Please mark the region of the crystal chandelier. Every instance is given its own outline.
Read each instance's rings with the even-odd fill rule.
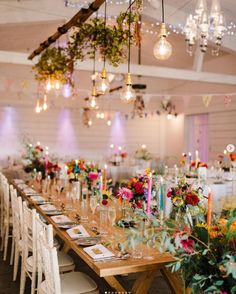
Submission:
[[[215,47],[212,51],[212,54],[218,56],[223,36],[226,29],[224,16],[220,4],[220,0],[212,0],[211,10],[208,12],[206,0],[198,0],[193,16],[192,13],[188,16],[184,30],[185,35],[185,39],[187,43],[187,51],[192,57],[193,53],[193,47],[196,41],[199,41],[201,51],[204,53],[207,51],[208,41],[211,40],[215,43]]]

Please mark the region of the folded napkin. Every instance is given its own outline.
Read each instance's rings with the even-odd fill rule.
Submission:
[[[35,202],[44,202],[45,200],[42,196],[36,195],[32,196],[31,195],[30,199]]]
[[[81,237],[88,237],[90,236],[86,230],[82,225],[77,225],[79,226],[76,226],[72,228],[71,228],[66,231],[69,236],[73,239],[77,239]]]
[[[103,259],[108,258],[114,257],[115,256],[114,253],[113,253],[101,244],[97,244],[92,246],[84,248],[83,250],[91,257],[95,260]]]
[[[13,180],[15,184],[23,184],[24,182],[24,180],[20,179],[15,179]]]
[[[26,195],[34,195],[39,193],[31,188],[28,187],[24,189],[23,190]]]
[[[55,223],[60,224],[71,223],[72,221],[65,215],[59,215],[55,216],[52,216],[51,218]]]
[[[50,204],[44,204],[39,206],[42,210],[46,212],[51,211],[56,211],[57,209],[54,205]]]

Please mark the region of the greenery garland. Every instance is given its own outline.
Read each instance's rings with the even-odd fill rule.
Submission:
[[[39,81],[45,82],[49,79],[59,81],[63,84],[68,83],[72,84],[71,78],[74,68],[74,63],[78,61],[82,61],[86,58],[93,58],[96,51],[107,60],[111,65],[116,66],[125,61],[128,47],[128,38],[129,34],[128,25],[129,16],[131,23],[131,45],[137,44],[137,38],[139,37],[136,30],[141,6],[141,0],[136,0],[135,4],[132,8],[131,16],[128,11],[120,14],[113,25],[107,25],[104,29],[104,20],[102,19],[94,18],[87,22],[78,24],[75,28],[75,32],[70,38],[65,48],[59,47],[51,47],[46,49],[42,54],[38,62],[33,68],[35,72],[35,79]]]

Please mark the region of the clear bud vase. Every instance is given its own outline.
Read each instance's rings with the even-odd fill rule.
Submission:
[[[88,222],[88,209],[87,194],[83,194],[82,196],[81,207],[81,222]]]
[[[100,224],[100,234],[103,235],[107,235],[108,233],[107,229],[108,225],[108,210],[106,206],[101,205],[100,208],[99,212]]]

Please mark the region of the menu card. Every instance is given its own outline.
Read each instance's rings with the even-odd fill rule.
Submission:
[[[52,216],[51,218],[55,223],[60,224],[71,223],[71,220],[65,215],[59,215],[55,216]]]
[[[69,236],[73,239],[77,239],[81,237],[88,237],[90,236],[86,230],[82,225],[77,225],[79,226],[76,226],[72,228],[71,228],[66,231]]]
[[[90,256],[95,260],[103,259],[106,258],[110,258],[116,255],[114,255],[114,254],[101,244],[96,244],[96,245],[84,248],[83,250]]]

